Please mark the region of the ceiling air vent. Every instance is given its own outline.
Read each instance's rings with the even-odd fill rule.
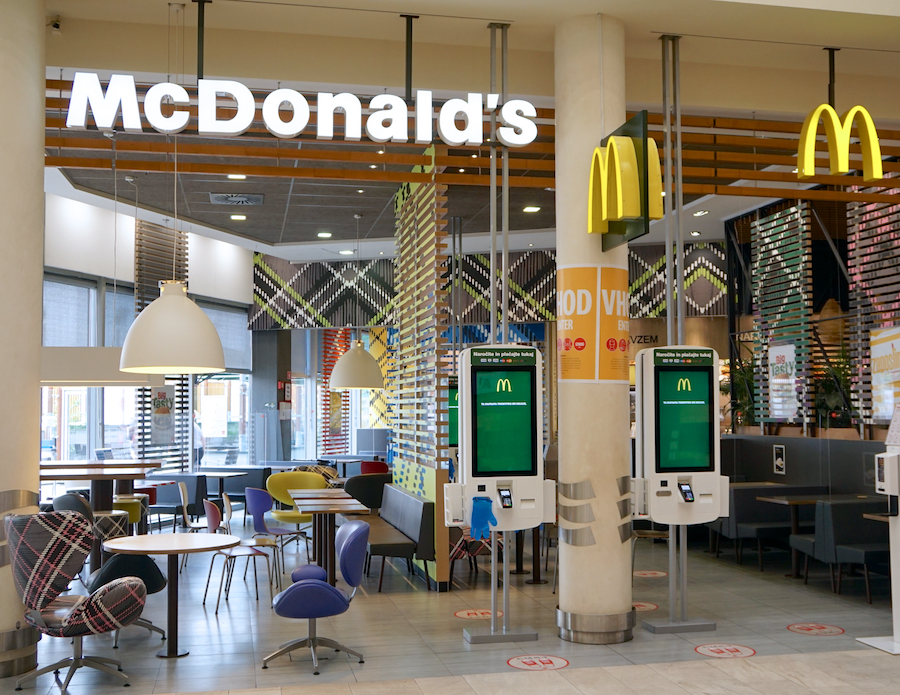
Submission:
[[[222,205],[262,205],[264,202],[264,194],[241,194],[219,193],[209,193],[210,203]]]

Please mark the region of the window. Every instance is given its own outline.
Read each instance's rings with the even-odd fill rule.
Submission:
[[[43,280],[43,316],[42,345],[50,347],[88,347],[94,345],[96,333],[94,326],[96,288],[91,284],[72,281]]]
[[[112,286],[107,285],[105,292],[104,311],[105,315],[104,324],[104,346],[109,347],[122,347],[128,331],[135,318],[135,306],[133,289],[117,287],[114,292]]]
[[[197,302],[213,323],[219,335],[223,348],[227,370],[251,370],[252,333],[248,328],[247,311],[243,309],[229,307],[221,305],[216,306]]]
[[[194,451],[202,444],[204,453],[198,463],[202,466],[247,465],[248,446],[247,417],[249,402],[249,375],[241,374],[223,373],[204,378],[195,386],[194,406],[197,416],[195,423],[199,428],[202,439],[198,437],[195,429]]]

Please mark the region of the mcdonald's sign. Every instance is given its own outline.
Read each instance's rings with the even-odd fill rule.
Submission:
[[[511,384],[510,379],[506,378],[501,378],[497,380],[496,391],[499,392],[504,391],[512,392],[512,388]]]
[[[804,122],[799,141],[797,174],[800,180],[815,176],[816,139],[819,121],[823,121],[828,148],[831,175],[848,174],[850,169],[849,156],[852,127],[856,125],[862,153],[863,167],[863,180],[869,182],[876,181],[883,178],[881,151],[874,123],[868,111],[863,106],[855,106],[839,117],[834,108],[827,104],[822,104],[812,111]]]
[[[595,148],[592,158],[590,174],[588,206],[588,233],[608,233],[608,222],[642,218],[640,172],[634,141],[628,136],[611,136],[608,140],[606,147]],[[662,182],[658,149],[654,140],[647,139],[647,164],[649,219],[663,219]]]
[[[686,378],[679,378],[677,385],[677,391],[681,391],[683,390],[688,391],[692,391],[690,379]]]

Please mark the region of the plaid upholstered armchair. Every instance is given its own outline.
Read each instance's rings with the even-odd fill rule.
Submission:
[[[52,637],[72,638],[74,646],[73,656],[28,673],[17,681],[15,690],[20,690],[23,683],[51,671],[57,672],[66,665],[70,667],[61,688],[64,692],[76,670],[81,667],[89,667],[120,677],[128,684],[128,676],[122,673],[121,663],[111,658],[82,655],[82,636],[110,632],[126,626],[138,619],[143,609],[146,593],[145,585],[139,578],[127,577],[112,581],[100,587],[89,596],[61,595],[82,567],[90,550],[93,536],[90,522],[81,514],[69,511],[26,515],[7,515],[5,523],[15,588],[26,607],[25,620],[38,631]]]

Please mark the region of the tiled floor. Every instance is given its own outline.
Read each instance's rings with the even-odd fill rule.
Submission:
[[[745,566],[737,567],[729,551],[716,561],[699,544],[689,552],[689,616],[713,618],[719,627],[715,632],[657,636],[638,627],[630,643],[595,647],[565,643],[555,636],[555,598],[549,585],[527,585],[524,576],[512,577],[511,617],[540,631],[538,641],[519,644],[469,645],[461,635],[466,622],[453,615],[463,608],[490,608],[488,573],[471,574],[464,563],[457,563],[456,585],[451,593],[426,592],[422,579],[411,579],[400,562],[391,562],[385,574],[384,593],[377,594],[377,558],[372,573],[346,614],[319,622],[319,632],[365,654],[364,665],[340,652],[321,663],[321,675],[313,676],[307,654],[277,659],[262,671],[261,659],[286,641],[305,635],[306,623],[276,617],[269,607],[268,592],[261,580],[259,603],[254,598],[250,576],[246,584],[237,576],[230,601],[215,616],[213,603],[201,604],[210,559],[194,555],[180,579],[180,646],[190,649],[189,657],[166,661],[153,656],[162,644],[157,636],[134,626],[123,631],[116,652],[109,634],[85,639],[85,652],[120,657],[133,685],[125,692],[113,677],[87,669],[79,670],[69,688],[70,695],[134,695],[210,691],[246,695],[325,695],[499,693],[602,693],[610,695],[722,695],[733,692],[737,695],[856,695],[858,691],[881,686],[887,694],[900,685],[900,660],[859,644],[855,637],[889,635],[891,628],[888,579],[873,579],[874,606],[865,604],[861,578],[844,579],[844,596],[831,595],[825,567],[815,567],[809,586],[785,577],[790,557],[784,552],[767,553],[767,572],[759,573],[754,553],[745,553]],[[634,600],[658,604],[658,611],[638,614],[639,618],[667,614],[667,578],[635,578]],[[506,660],[525,654],[550,654],[569,660],[569,666],[561,671],[531,673],[512,670]],[[757,651],[750,659],[708,659],[694,651],[697,645],[723,642],[740,644]],[[636,569],[667,570],[666,545],[639,543]],[[822,623],[842,627],[845,633],[830,637],[795,633],[786,628],[793,623]],[[47,664],[69,652],[67,640],[46,638],[39,645],[40,662]],[[165,626],[165,592],[150,597],[144,616]],[[25,692],[56,692],[51,674],[25,685]],[[291,545],[287,566],[304,561]],[[15,679],[2,679],[0,692],[13,690]]]

